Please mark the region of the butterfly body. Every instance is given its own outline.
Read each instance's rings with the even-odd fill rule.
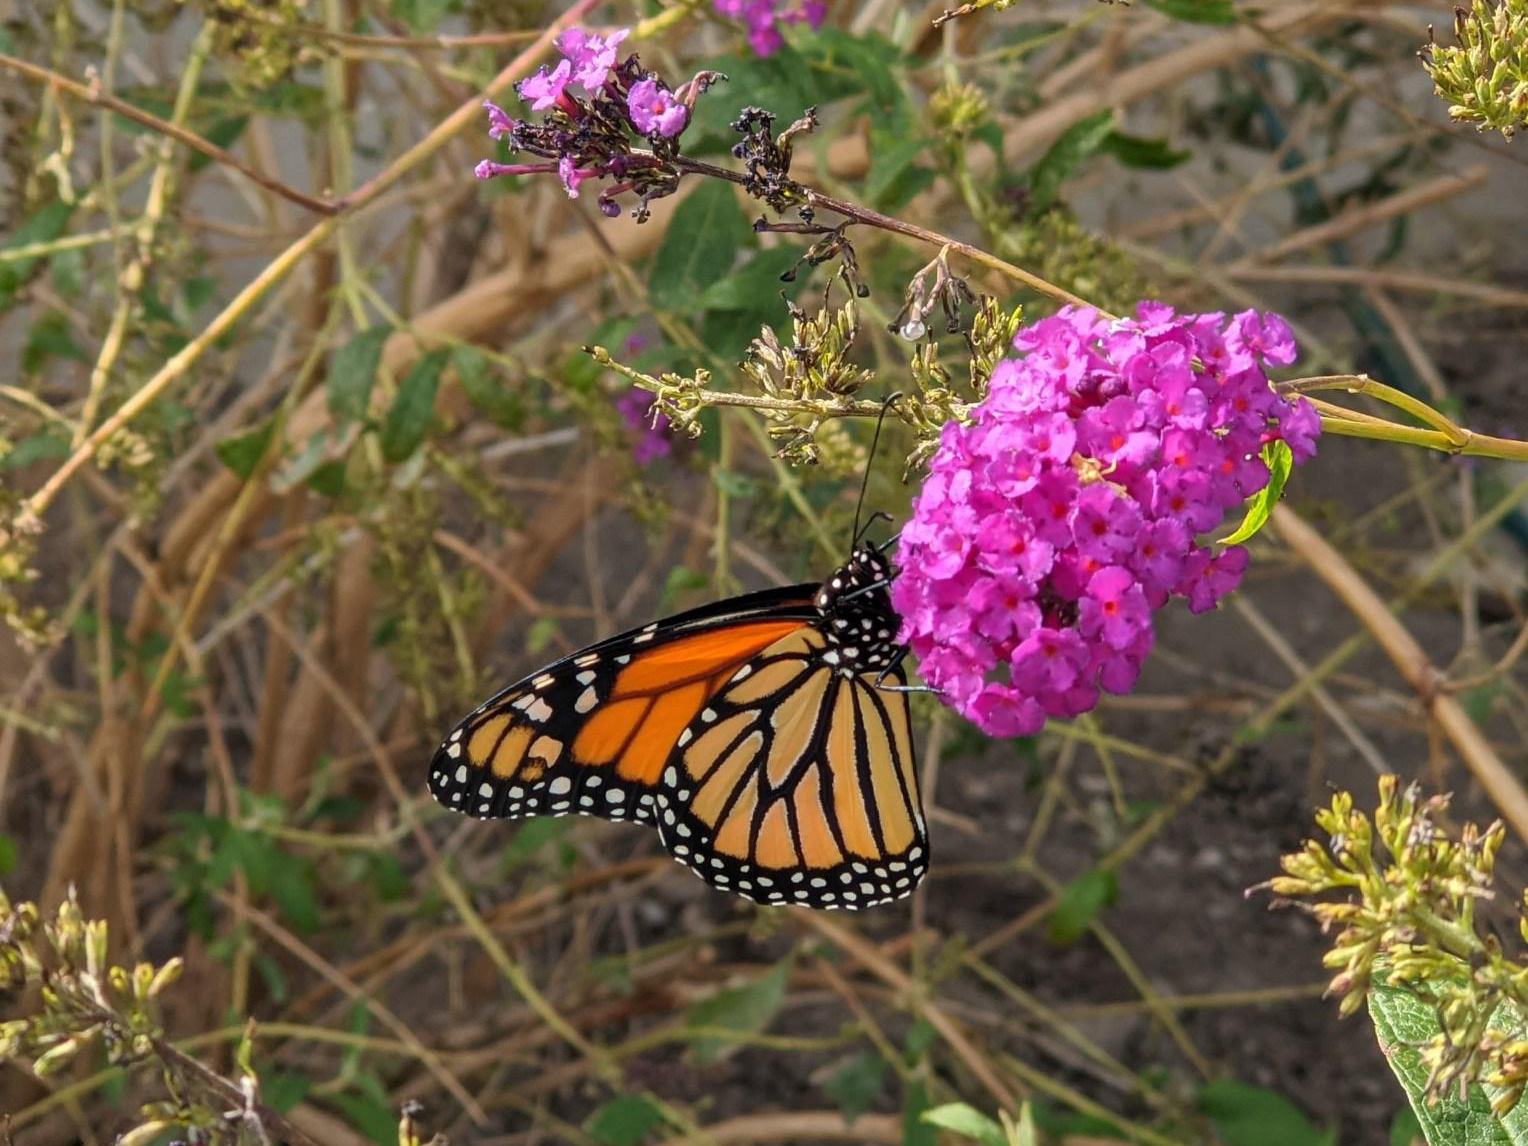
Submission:
[[[654,823],[667,851],[713,886],[765,903],[856,908],[908,895],[927,868],[927,843],[904,696],[897,622],[887,595],[888,568],[878,549],[865,545],[820,585],[800,585],[737,597],[618,635],[555,663],[496,695],[454,728],[434,757],[429,774],[430,791],[442,805],[482,818],[581,814]]]

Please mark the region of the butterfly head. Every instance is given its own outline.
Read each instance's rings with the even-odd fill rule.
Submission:
[[[897,640],[900,621],[891,606],[888,589],[893,569],[881,550],[872,544],[862,544],[853,551],[848,561],[823,582],[813,600],[820,615],[819,625],[843,671],[881,671],[900,662],[904,653]]]

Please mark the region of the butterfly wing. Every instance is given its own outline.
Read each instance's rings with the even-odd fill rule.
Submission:
[[[726,680],[763,650],[805,627],[815,615],[810,599],[817,586],[805,585],[754,593],[698,609],[615,636],[556,662],[497,694],[457,725],[436,752],[429,771],[429,790],[440,804],[482,819],[578,813],[612,819],[652,820],[656,783],[678,737]]]
[[[910,894],[928,867],[928,842],[915,768],[905,693],[876,689],[872,673],[847,673],[817,627],[805,627],[786,635],[737,668],[680,735],[656,791],[660,838],[669,852],[713,886],[765,903],[853,909],[887,902]],[[893,667],[885,678],[897,686],[906,683],[900,669]]]

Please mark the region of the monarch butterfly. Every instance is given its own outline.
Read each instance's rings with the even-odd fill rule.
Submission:
[[[655,824],[665,850],[711,885],[762,903],[853,909],[889,902],[910,894],[928,868],[928,840],[915,768],[895,614],[890,605],[885,549],[864,543],[825,581],[751,593],[673,616],[607,639],[555,663],[498,693],[456,726],[433,757],[428,786],[439,804],[482,819],[577,814]]]

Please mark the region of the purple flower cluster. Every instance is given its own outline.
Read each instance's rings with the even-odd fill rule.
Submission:
[[[638,466],[645,466],[659,458],[668,456],[672,452],[673,434],[668,418],[654,409],[653,395],[634,386],[617,400],[616,409],[632,433],[632,456]]]
[[[1197,540],[1270,480],[1260,452],[1268,442],[1284,441],[1296,462],[1312,456],[1321,424],[1308,400],[1289,401],[1273,390],[1263,367],[1292,363],[1297,349],[1287,323],[1274,314],[1178,314],[1163,304],[1143,302],[1134,319],[1107,321],[1092,310],[1069,308],[1018,333],[1019,357],[1000,362],[968,423],[947,423],[909,522],[901,532],[892,599],[924,679],[951,705],[992,736],[1034,735],[1049,717],[1073,718],[1095,706],[1101,689],[1118,694],[1132,689],[1153,640],[1152,613],[1176,595],[1194,612],[1207,611],[1239,583],[1248,555],[1239,545],[1216,550]]]
[[[608,216],[620,214],[614,196],[634,190],[642,202],[637,217],[645,219],[648,200],[672,193],[679,180],[672,163],[678,138],[688,125],[696,98],[719,76],[705,71],[673,91],[657,75],[642,68],[635,54],[619,60],[617,50],[630,33],[624,28],[602,37],[572,27],[557,37],[556,46],[564,58],[553,67],[543,67],[516,87],[520,98],[544,116],[540,123],[513,118],[494,103],[485,101],[490,137],[505,142],[512,150],[540,156],[545,162],[503,163],[485,159],[474,168],[478,179],[556,172],[570,197],[578,197],[580,185],[591,178],[613,177],[619,181],[601,191],[598,206]],[[651,151],[634,151],[631,138],[633,134],[646,141]]]
[[[757,56],[769,56],[783,45],[780,26],[802,22],[814,30],[820,27],[826,15],[825,0],[803,0],[794,7],[786,7],[783,0],[714,0],[715,10],[721,15],[741,22],[746,26],[748,43]]]

